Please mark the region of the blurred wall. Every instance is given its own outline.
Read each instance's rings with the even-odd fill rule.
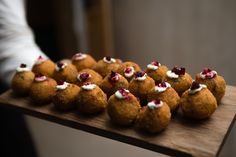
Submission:
[[[128,60],[133,60],[140,64],[144,67],[149,62],[155,59],[159,60],[162,64],[166,64],[170,68],[176,65],[184,65],[192,75],[200,71],[205,67],[209,67],[218,71],[218,73],[224,76],[229,84],[236,85],[236,73],[233,72],[236,66],[235,62],[236,54],[236,1],[232,0],[217,0],[213,1],[209,0],[180,0],[176,1],[172,0],[147,0],[121,0],[117,1],[113,1],[115,44],[116,56]]]

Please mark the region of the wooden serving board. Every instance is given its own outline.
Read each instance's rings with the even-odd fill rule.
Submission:
[[[215,113],[214,113],[210,119],[203,121],[197,121],[187,120],[179,114],[173,116],[170,124],[166,130],[156,135],[152,135],[142,132],[141,132],[133,127],[124,128],[115,126],[110,122],[109,118],[105,112],[96,116],[85,116],[77,113],[76,111],[63,113],[55,110],[52,104],[39,107],[33,105],[28,97],[18,97],[13,94],[11,89],[0,96],[0,106],[8,107],[30,115],[57,123],[70,127],[112,139],[161,153],[173,156],[196,156],[207,157],[218,156],[219,153],[231,129],[235,119],[236,107],[236,87],[231,86],[227,86],[226,93],[222,101]]]

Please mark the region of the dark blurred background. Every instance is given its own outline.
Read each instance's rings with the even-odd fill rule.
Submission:
[[[95,58],[98,59],[102,58],[104,55],[108,55],[112,54],[114,50],[112,48],[113,42],[109,38],[111,39],[113,32],[111,32],[111,1],[105,0],[51,0],[45,1],[47,0],[40,1],[28,0],[26,5],[28,22],[35,34],[36,42],[47,55],[54,60],[58,60],[62,58],[69,58],[75,53],[79,51],[92,53]]]

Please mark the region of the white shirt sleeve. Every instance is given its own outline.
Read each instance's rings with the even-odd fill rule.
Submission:
[[[46,57],[45,55],[34,42],[34,38],[33,34],[26,21],[25,12],[25,0],[0,0],[0,78],[1,82],[5,83],[5,85],[9,86],[14,73],[17,66],[21,63],[27,64],[31,68],[35,60],[39,55]]]

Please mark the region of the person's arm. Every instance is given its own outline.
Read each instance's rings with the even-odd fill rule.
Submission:
[[[25,63],[30,67],[32,66],[36,58],[40,55],[45,56],[45,55],[38,47],[35,43],[33,34],[26,21],[25,10],[25,0],[0,0],[0,79],[5,85],[9,86],[13,75],[17,66],[21,63]]]

